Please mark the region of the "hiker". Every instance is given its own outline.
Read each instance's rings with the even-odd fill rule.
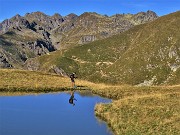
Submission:
[[[73,105],[74,106],[75,105],[74,100],[78,101],[74,98],[74,90],[71,94],[71,96],[69,100],[69,103]]]
[[[76,77],[75,77],[75,73],[72,73],[70,76],[72,84],[72,88],[76,88],[75,82],[75,78],[78,78]]]

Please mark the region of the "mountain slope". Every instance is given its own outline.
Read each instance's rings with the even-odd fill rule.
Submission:
[[[93,42],[88,44],[75,47],[66,51],[60,55],[54,58],[55,62],[48,62],[45,57],[41,57],[36,59],[37,63],[40,59],[44,59],[39,68],[43,67],[49,70],[50,65],[55,65],[63,70],[67,73],[74,71],[78,73],[79,77],[85,79],[92,81],[99,82],[111,83],[122,84],[145,85],[149,85],[168,84],[166,83],[175,84],[179,84],[180,82],[179,78],[180,56],[180,30],[179,26],[180,20],[180,11],[161,17],[156,20],[152,22],[137,26],[121,34],[113,36],[109,38]]]
[[[179,34],[180,29],[178,25],[180,22],[180,12],[179,12],[160,18],[153,22],[144,25],[138,30],[137,37],[134,38],[133,41],[131,39],[131,45],[129,49],[122,56],[118,61],[108,68],[103,71],[108,77],[112,78],[116,78],[116,82],[123,80],[124,84],[130,82],[131,84],[148,83],[157,84],[166,83],[167,79],[169,79],[172,75],[176,73],[178,68],[180,67],[180,32]],[[118,69],[115,72],[114,69]]]
[[[37,56],[47,54],[58,49],[60,50],[69,48],[97,40],[101,39],[106,38],[115,34],[123,32],[136,25],[144,23],[155,20],[158,16],[153,11],[148,11],[146,12],[141,12],[134,15],[130,14],[118,14],[110,17],[101,15],[96,13],[92,13],[86,12],[79,16],[74,14],[70,14],[64,17],[57,13],[52,16],[49,16],[41,12],[27,13],[24,17],[19,15],[18,14],[10,19],[7,19],[0,23],[0,68],[22,68],[26,60]]]
[[[55,51],[55,49],[53,45],[48,41],[43,38],[43,36],[39,35],[36,33],[28,29],[23,29],[17,32],[11,31],[7,32],[4,34],[0,35],[0,54],[5,60],[6,58],[6,62],[10,64],[11,66],[4,65],[4,63],[2,59],[0,62],[0,67],[4,67],[5,68],[9,67],[18,68],[22,68],[22,66],[27,59],[30,58],[36,57],[36,56],[45,54],[52,51]]]

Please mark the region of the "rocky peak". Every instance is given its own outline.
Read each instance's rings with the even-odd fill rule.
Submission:
[[[51,30],[56,27],[61,23],[63,22],[63,19],[61,15],[60,17],[60,15],[56,13],[55,15],[51,16],[49,16],[43,13],[38,11],[39,12],[35,12],[31,13],[25,15],[25,18],[30,22],[34,22],[43,29],[50,31]]]
[[[53,23],[53,20],[56,24],[56,26],[55,27],[64,21],[63,17],[59,14],[57,13],[56,13],[52,16],[51,17]],[[54,23],[54,25],[55,25],[55,24]]]
[[[147,14],[151,14],[157,17],[158,17],[156,13],[153,11],[149,10],[148,9]]]
[[[38,11],[39,12],[34,12],[26,14],[25,17],[28,21],[32,22],[33,21],[43,22],[47,21],[50,17],[47,15],[43,13]]]
[[[28,20],[26,20],[26,19],[18,14],[17,15],[11,18],[12,19],[7,19],[10,21],[8,22],[15,23],[17,22],[20,23],[22,22],[22,23]]]
[[[158,18],[158,16],[155,12],[148,10],[146,14],[149,18],[150,17],[157,19],[155,18]]]
[[[157,14],[154,12],[149,10],[146,12],[140,12],[136,14],[128,14],[130,13],[126,14],[117,14],[110,17],[112,18],[114,22],[119,22],[119,21],[121,22],[122,20],[126,20],[131,22],[136,25],[139,24],[145,23],[146,22],[156,20],[154,19],[158,18]]]
[[[44,13],[39,11],[35,12],[33,12],[28,15],[33,15],[37,17],[45,17],[49,16]]]
[[[17,14],[13,17],[11,18],[14,19],[18,19],[16,20],[21,19],[21,16],[18,14]]]
[[[12,19],[8,19],[4,20],[1,24],[0,22],[0,34],[7,32],[10,28],[16,29],[20,31],[22,28],[29,28],[30,26],[29,22],[23,17],[21,17],[18,13],[17,15],[11,18]]]
[[[52,18],[61,19],[62,17],[60,14],[56,13],[52,16],[50,17]]]
[[[95,26],[103,16],[99,15],[98,14],[93,12],[94,13],[90,12],[86,12],[82,14],[78,17],[78,18],[75,24],[78,25],[80,25],[84,27],[89,27],[87,28],[91,27],[95,27]]]
[[[157,14],[154,12],[149,10],[146,12],[142,12],[138,13],[133,16],[133,20],[139,23],[144,23],[150,21],[152,21],[158,18]]]
[[[79,16],[73,13],[70,14],[64,17],[64,20],[67,22],[75,21],[78,17]]]
[[[85,12],[79,16],[81,17],[79,18],[86,18],[97,17],[101,17],[103,16],[94,12]]]
[[[118,18],[123,18],[125,14],[116,14],[113,16],[111,17]]]
[[[134,15],[130,14],[118,14],[111,16],[111,17],[113,21],[113,22],[117,23],[123,20],[127,20],[127,19],[132,17]]]

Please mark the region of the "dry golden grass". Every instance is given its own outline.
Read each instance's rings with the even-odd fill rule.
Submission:
[[[56,74],[51,74],[44,72],[38,72],[22,70],[12,69],[0,69],[0,92],[14,92],[18,93],[29,92],[48,92],[68,90],[72,90],[72,88],[70,78],[66,77],[63,77]],[[76,79],[76,85],[78,86],[77,90],[89,89],[92,87],[101,88],[102,86],[101,84],[99,85],[86,81]]]
[[[50,74],[41,72],[27,71],[23,70],[5,69],[0,69],[0,92],[49,92],[58,91],[71,90],[72,88],[70,79],[67,77],[62,77],[55,74]],[[83,81],[77,81],[77,85],[83,84],[82,83]],[[78,89],[84,89],[83,87],[79,87]]]
[[[160,134],[165,135],[180,134],[180,86],[170,86],[144,87],[122,86],[111,86],[101,89],[97,90],[93,90],[94,92],[99,93],[104,96],[110,97],[115,100],[110,104],[100,104],[96,105],[95,110],[95,114],[100,118],[106,121],[116,135],[127,134],[140,134],[138,135],[145,134],[143,135],[151,134],[158,135]]]

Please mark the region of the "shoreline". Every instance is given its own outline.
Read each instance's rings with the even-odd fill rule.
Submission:
[[[112,102],[108,104],[97,104],[94,109],[94,112],[98,119],[105,121],[115,135],[124,134],[180,134],[179,126],[180,112],[179,108],[180,104],[179,100],[180,98],[180,85],[168,86],[141,86],[141,87],[126,85],[115,85],[97,84],[90,82],[76,79],[76,85],[78,86],[78,90],[90,90],[92,93],[102,97],[112,99]],[[65,77],[61,77],[57,75],[53,75],[45,73],[20,70],[9,70],[5,69],[0,71],[0,94],[9,95],[11,93],[23,95],[24,94],[34,94],[54,92],[61,92],[75,90],[71,88],[71,83],[69,78]]]

